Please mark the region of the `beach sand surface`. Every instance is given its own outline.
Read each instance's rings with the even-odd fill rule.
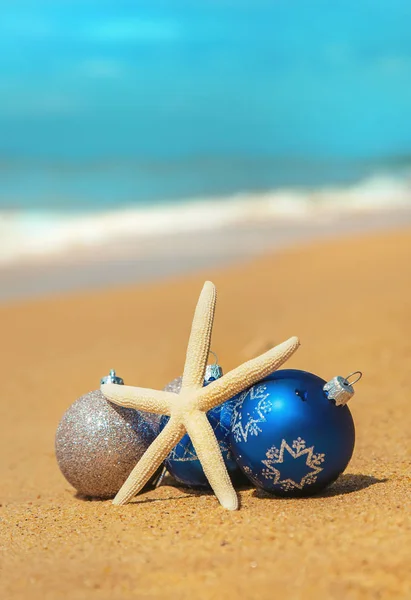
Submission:
[[[317,242],[277,252],[240,265],[215,268],[171,280],[9,304],[0,307],[2,339],[0,421],[0,595],[2,599],[58,599],[257,598],[411,598],[411,413],[410,409],[411,323],[411,230]],[[303,345],[286,366],[311,371],[326,379],[360,369],[365,373],[350,404],[356,425],[357,440],[353,459],[339,480],[319,496],[303,499],[278,499],[251,488],[240,491],[241,511],[223,511],[213,495],[167,485],[141,495],[126,507],[113,507],[109,501],[89,501],[78,498],[59,472],[54,455],[54,434],[62,413],[78,397],[97,386],[101,376],[114,366],[127,383],[158,388],[181,373],[194,306],[205,278],[217,284],[218,302],[212,346],[225,371],[295,334]]]

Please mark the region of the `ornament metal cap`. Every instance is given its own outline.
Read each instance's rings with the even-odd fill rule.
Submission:
[[[353,385],[361,379],[362,375],[361,371],[357,371],[348,375],[347,377],[337,376],[332,379],[323,386],[323,389],[328,399],[333,400],[336,406],[341,406],[346,404],[351,399],[355,392]],[[350,382],[349,379],[357,374],[357,376],[354,380]]]
[[[124,380],[120,377],[116,376],[116,373],[114,369],[111,369],[109,375],[108,375],[104,377],[100,380],[100,384],[104,384],[111,383],[119,385],[124,385]]]
[[[206,368],[204,378],[204,386],[211,382],[220,378],[223,376],[223,371],[221,367],[218,363],[218,358],[216,354],[212,351],[209,353],[214,355],[215,360],[215,364],[207,365]]]
[[[205,385],[207,383],[211,383],[211,382],[220,378],[223,376],[223,371],[220,365],[216,364],[212,364],[214,365],[207,365],[205,372],[204,381]]]

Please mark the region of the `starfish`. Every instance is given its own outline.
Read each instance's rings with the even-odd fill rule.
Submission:
[[[171,419],[143,455],[114,499],[112,504],[121,505],[128,503],[144,486],[185,434],[188,433],[211,487],[222,506],[227,509],[235,511],[238,507],[238,498],[226,469],[216,437],[206,415],[208,411],[250,387],[282,365],[299,347],[299,338],[293,337],[258,357],[244,363],[203,388],[204,375],[210,347],[216,300],[216,288],[211,282],[206,282],[200,295],[195,312],[190,335],[182,380],[182,386],[179,394],[111,383],[102,385],[101,390],[105,397],[117,405],[163,415],[169,415]]]

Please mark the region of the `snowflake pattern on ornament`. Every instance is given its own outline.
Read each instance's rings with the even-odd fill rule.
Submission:
[[[266,479],[270,479],[284,491],[289,491],[294,489],[298,489],[302,490],[305,486],[316,482],[318,474],[324,469],[321,466],[325,459],[325,453],[314,453],[314,446],[307,447],[306,441],[299,437],[293,441],[291,447],[283,438],[279,449],[274,445],[266,451],[266,459],[261,462],[266,468],[262,470],[262,474]],[[289,464],[289,460],[301,460],[303,464],[300,467],[300,476],[296,481],[281,474],[281,465],[284,465],[285,461]]]
[[[198,461],[199,460],[190,438],[189,440],[184,436],[169,454],[167,460],[178,462]],[[222,454],[227,455],[227,459],[231,459],[231,448],[227,440],[230,432],[228,428],[219,419],[217,423],[212,423]]]
[[[272,411],[271,403],[266,401],[270,394],[266,392],[266,385],[257,385],[241,393],[237,402],[234,407],[231,422],[231,430],[234,436],[236,442],[247,441],[249,435],[253,436],[257,436],[262,430],[259,425],[267,421],[265,415]],[[242,407],[247,397],[256,402],[256,404],[251,413],[247,413],[247,415],[243,415]]]

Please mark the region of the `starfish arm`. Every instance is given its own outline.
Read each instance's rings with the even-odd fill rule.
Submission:
[[[170,414],[170,407],[176,395],[168,392],[154,390],[143,388],[108,383],[101,386],[101,391],[106,398],[115,404],[123,407],[136,409],[158,414]]]
[[[205,413],[196,410],[184,419],[184,423],[192,442],[205,474],[213,490],[221,505],[228,510],[234,510],[238,509],[238,498],[233,486],[225,465],[217,439]]]
[[[205,369],[209,353],[216,301],[216,289],[213,283],[206,281],[204,285],[197,304],[193,320],[188,346],[182,382],[182,389],[192,387],[202,388],[203,384]]]
[[[186,432],[184,425],[177,419],[171,418],[166,426],[148,448],[132,471],[114,499],[112,504],[119,505],[123,505],[129,502],[144,486],[154,474],[174,447],[176,446]]]
[[[234,396],[244,390],[250,387],[277,369],[292,356],[299,347],[300,343],[297,337],[293,337],[256,358],[246,362],[229,372],[221,378],[211,383],[201,391],[198,406],[200,410],[207,411]]]

